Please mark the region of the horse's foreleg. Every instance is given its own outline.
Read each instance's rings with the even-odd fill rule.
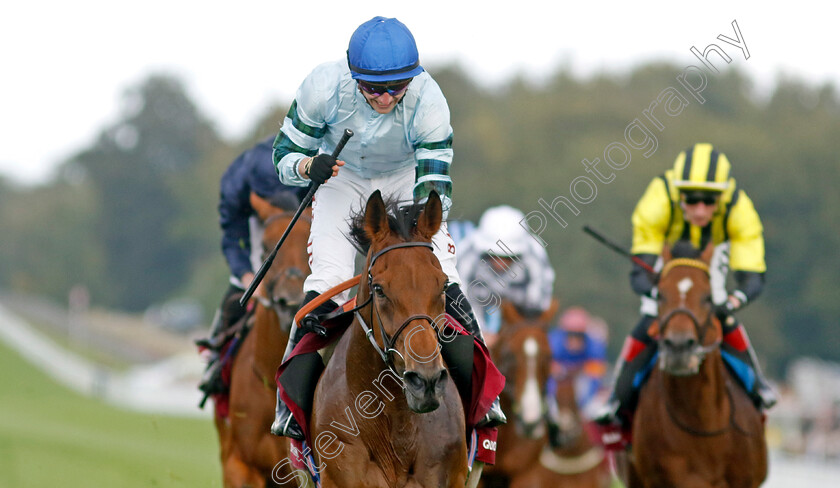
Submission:
[[[246,464],[241,458],[234,449],[223,462],[223,478],[225,488],[265,488],[265,480],[261,474]]]

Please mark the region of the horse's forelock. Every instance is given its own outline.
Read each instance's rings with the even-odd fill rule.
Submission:
[[[407,204],[405,202],[394,197],[388,197],[384,202],[386,207],[389,229],[403,241],[412,241],[417,219],[425,205],[415,203]],[[369,252],[372,236],[369,236],[365,229],[365,209],[363,208],[358,211],[352,213],[350,217],[350,236],[356,245],[365,253]]]

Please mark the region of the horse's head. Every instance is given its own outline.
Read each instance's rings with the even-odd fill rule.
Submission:
[[[259,298],[276,311],[282,323],[291,323],[291,317],[303,300],[303,282],[310,271],[306,249],[311,219],[311,209],[306,209],[290,233],[265,276],[263,282],[264,295]],[[262,242],[264,258],[271,252],[287,228],[299,204],[293,194],[289,193],[268,201],[252,193],[250,201],[264,227]]]
[[[559,306],[556,299],[548,310],[538,317],[528,318],[523,317],[512,303],[506,301],[502,302],[502,326],[499,339],[494,345],[493,354],[500,371],[507,379],[503,393],[511,402],[517,432],[520,436],[533,439],[539,438],[545,434],[543,418],[545,407],[543,395],[545,385],[548,378],[551,354],[547,336],[547,329]]]
[[[370,300],[357,317],[367,323],[375,345],[388,366],[402,377],[408,406],[413,412],[424,413],[437,409],[443,397],[449,374],[440,355],[436,322],[441,323],[445,316],[445,289],[447,278],[432,250],[431,238],[439,231],[442,220],[441,200],[433,191],[425,204],[398,208],[396,204],[386,205],[378,190],[368,200],[360,222],[356,219],[353,234],[359,244],[368,249],[366,266],[367,274],[362,277],[357,299],[360,304]]]
[[[689,243],[681,241],[674,246],[673,250],[666,248],[663,254],[664,265],[661,272],[658,286],[659,316],[653,327],[654,336],[658,336],[659,350],[659,367],[671,375],[683,376],[697,373],[705,355],[720,344],[721,336],[720,325],[714,313],[709,276],[709,265],[714,248],[711,244],[700,254]]]

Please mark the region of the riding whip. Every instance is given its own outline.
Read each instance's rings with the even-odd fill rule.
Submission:
[[[600,242],[619,254],[626,257],[650,273],[656,274],[656,271],[648,264],[638,257],[633,255],[629,252],[611,241],[602,234],[585,224],[582,230]]]
[[[278,241],[273,250],[262,264],[248,288],[239,301],[240,305],[244,306],[253,294],[256,288],[262,280],[275,259],[277,253],[293,227],[304,210],[309,204],[320,184],[313,182],[310,185],[309,189],[280,239]],[[345,129],[343,134],[340,140],[331,155],[336,160],[349,139],[355,133],[350,129]]]

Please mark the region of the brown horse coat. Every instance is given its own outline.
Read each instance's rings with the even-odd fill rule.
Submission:
[[[285,481],[278,486],[298,487],[298,477],[294,476],[288,461],[289,444],[287,439],[271,435],[269,429],[274,418],[275,404],[275,390],[273,375],[281,361],[288,338],[291,316],[302,301],[302,282],[309,273],[306,245],[308,237],[310,212],[308,209],[293,229],[266,275],[261,288],[270,296],[263,296],[256,307],[253,330],[247,336],[234,361],[231,374],[230,401],[230,414],[228,418],[216,417],[215,421],[220,443],[224,488],[260,488],[266,486],[266,480]],[[252,193],[251,203],[266,226],[263,239],[264,248],[272,249],[286,228],[291,218],[291,213],[275,208]]]
[[[462,404],[454,383],[448,377],[443,361],[438,353],[437,335],[429,320],[413,318],[421,315],[434,318],[443,316],[445,276],[428,245],[394,248],[378,256],[374,265],[370,265],[371,255],[402,242],[429,243],[441,224],[441,201],[433,192],[415,224],[402,233],[393,230],[394,218],[389,216],[378,190],[369,199],[365,210],[363,231],[370,242],[367,267],[371,281],[363,274],[357,300],[361,305],[370,300],[338,343],[316,389],[311,424],[314,449],[323,487],[463,487],[467,473],[465,426]],[[363,330],[360,317],[368,327],[378,348],[384,348],[383,330],[394,342],[395,353],[388,356],[396,373],[391,371]]]
[[[684,487],[693,488],[756,488],[763,482],[767,473],[767,451],[761,414],[752,404],[743,389],[736,385],[725,369],[718,345],[721,339],[721,330],[711,306],[708,267],[713,249],[710,245],[698,259],[683,258],[670,264],[672,257],[669,249],[664,254],[666,264],[659,283],[660,301],[659,318],[654,331],[659,337],[659,363],[642,389],[633,424],[633,448],[629,470],[629,487],[662,488]]]

